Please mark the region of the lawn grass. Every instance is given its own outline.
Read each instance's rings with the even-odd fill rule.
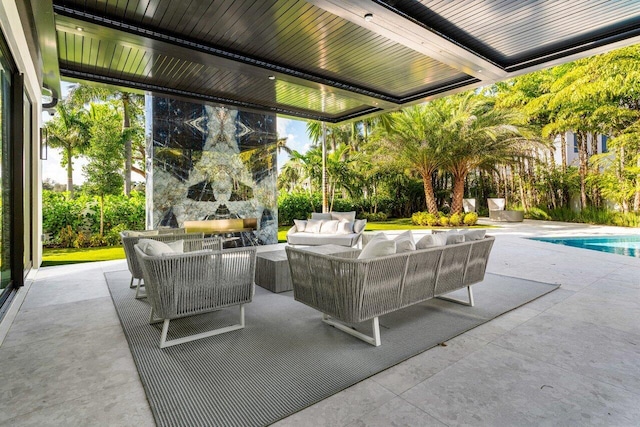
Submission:
[[[63,249],[55,248],[44,248],[42,267],[49,266],[99,261],[125,259],[124,251],[121,246],[114,246],[112,247],[82,248],[67,248]],[[405,230],[423,230],[436,229],[441,227],[432,227],[413,225],[410,218],[401,218],[378,222],[368,222],[364,231]],[[291,226],[280,226],[278,229],[278,242],[286,242],[286,234]],[[496,226],[483,224],[477,225],[471,228],[496,228]]]
[[[122,246],[113,246],[111,247],[81,248],[44,248],[42,266],[53,266],[58,265],[100,261],[123,259],[125,258],[124,250]]]

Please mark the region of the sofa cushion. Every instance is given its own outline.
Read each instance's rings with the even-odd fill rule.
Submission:
[[[173,253],[184,253],[184,240],[178,240],[176,241],[166,242],[168,246],[172,249]]]
[[[127,237],[135,237],[154,236],[159,235],[159,231],[157,230],[148,230],[138,231],[130,230],[124,232]]]
[[[312,219],[307,221],[304,233],[320,233],[321,226],[323,221],[319,220]]]
[[[355,220],[356,213],[355,211],[351,211],[349,212],[331,212],[331,219],[338,220],[343,220],[343,219],[350,222],[354,222]]]
[[[416,244],[416,249],[423,249],[436,246],[446,246],[449,236],[457,236],[457,234],[439,233],[432,234],[428,235],[421,238]]]
[[[354,233],[361,233],[364,229],[366,225],[367,221],[366,219],[357,219],[359,220],[355,220],[354,223],[353,229]]]
[[[330,213],[319,213],[313,212],[311,216],[311,219],[314,220],[331,220],[332,218]]]
[[[353,227],[354,223],[343,219],[339,221],[337,228],[337,234],[349,234],[353,233]]]
[[[292,245],[309,245],[313,246],[333,244],[342,246],[351,247],[355,245],[361,235],[355,233],[342,235],[338,234],[305,233],[307,232],[299,233],[298,232],[287,235],[287,242]]]
[[[388,240],[386,236],[382,233],[378,233],[363,249],[359,255],[357,259],[366,259],[379,257],[387,255],[391,255],[396,253],[396,240]]]
[[[480,240],[484,239],[484,238],[486,234],[486,230],[484,229],[474,229],[470,230],[464,230],[459,233],[464,236],[466,242],[467,241],[471,241]]]
[[[306,227],[307,221],[308,220],[300,220],[294,219],[294,223],[296,227],[296,231],[300,232],[304,232]]]
[[[446,239],[446,245],[456,244],[465,242],[465,236],[461,234],[452,234],[446,235],[445,233]]]
[[[176,249],[180,249],[180,252],[182,252],[183,244],[184,242],[182,240],[174,242],[169,242],[174,244],[173,248],[167,243],[156,240],[148,239],[140,239],[138,243],[138,247],[147,255],[152,256],[160,256],[164,254],[171,254],[176,253]],[[175,244],[179,242],[181,243],[179,245]]]
[[[413,251],[416,249],[416,246],[411,230],[407,230],[399,235],[394,239],[396,243],[396,253],[400,253],[404,252]]]
[[[339,221],[337,220],[325,220],[327,221],[322,221],[320,229],[320,233],[323,234],[336,234]]]

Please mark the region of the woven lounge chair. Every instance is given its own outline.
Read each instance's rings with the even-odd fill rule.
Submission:
[[[145,296],[140,293],[140,288],[143,286],[142,281],[143,278],[142,271],[135,253],[134,246],[142,238],[156,240],[164,242],[170,242],[180,240],[185,240],[185,251],[189,251],[201,249],[220,249],[222,244],[221,240],[215,237],[208,241],[203,241],[203,233],[168,233],[156,235],[138,235],[134,236],[128,235],[128,232],[121,232],[120,234],[127,262],[128,268],[131,274],[130,288],[136,288],[136,298],[142,298]],[[191,240],[199,240],[202,242],[196,243],[186,243]],[[137,284],[134,286],[134,280],[137,280]]]
[[[219,250],[196,251],[191,253],[148,256],[135,244],[135,249],[145,280],[148,299],[151,305],[150,324],[164,322],[160,340],[160,348],[171,346],[244,328],[244,304],[251,303],[254,292],[254,286],[256,254],[256,247],[239,248]],[[186,337],[167,340],[170,321],[175,319],[219,310],[230,306],[239,306],[240,319],[238,324],[191,335]]]

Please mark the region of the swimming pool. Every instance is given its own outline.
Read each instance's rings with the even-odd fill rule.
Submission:
[[[570,237],[549,237],[529,238],[532,240],[540,241],[593,250],[612,253],[640,258],[640,235],[634,235],[632,236],[592,236]]]

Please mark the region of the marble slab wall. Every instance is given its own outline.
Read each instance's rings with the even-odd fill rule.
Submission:
[[[261,114],[152,96],[147,96],[147,216],[147,229],[165,226],[181,227],[185,220],[223,219],[234,218],[257,218],[258,230],[237,240],[243,244],[277,244],[277,199],[276,116]]]

